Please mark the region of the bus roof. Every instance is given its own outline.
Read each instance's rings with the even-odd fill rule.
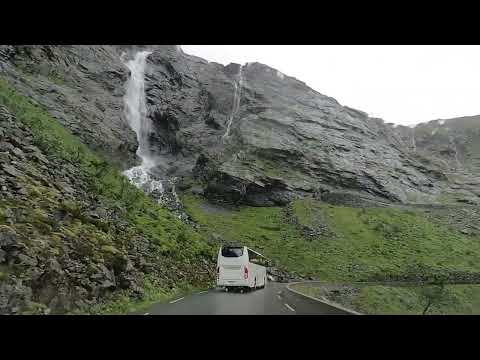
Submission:
[[[246,248],[250,251],[254,253],[259,256],[268,260],[265,256],[254,250],[244,245],[232,243],[227,243],[222,245],[222,248],[227,247],[233,247]]]

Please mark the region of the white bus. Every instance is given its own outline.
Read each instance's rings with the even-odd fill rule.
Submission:
[[[262,288],[266,286],[267,278],[266,266],[268,265],[268,260],[262,255],[244,246],[222,246],[218,253],[217,270],[217,286],[222,287],[227,291],[234,288],[242,290],[244,289],[251,290],[258,288]]]

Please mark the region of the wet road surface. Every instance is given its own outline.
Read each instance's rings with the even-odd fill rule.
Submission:
[[[343,312],[322,303],[313,303],[307,299],[293,295],[290,291],[286,289],[286,284],[269,282],[264,289],[258,289],[251,292],[226,292],[222,289],[212,289],[172,300],[166,303],[158,303],[136,315],[248,315],[301,315],[306,314],[321,315],[342,314]]]

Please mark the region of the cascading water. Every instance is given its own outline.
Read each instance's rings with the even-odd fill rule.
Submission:
[[[456,144],[452,136],[450,135],[449,134],[449,139],[450,145],[452,148],[454,152],[454,157],[456,164],[457,168],[460,168],[461,166],[461,164],[458,157],[458,152]]]
[[[139,51],[133,59],[124,62],[130,71],[130,77],[126,84],[126,93],[124,98],[125,110],[125,114],[129,125],[136,134],[139,146],[136,153],[141,160],[141,164],[126,171],[124,173],[134,185],[149,193],[154,192],[163,192],[163,187],[161,181],[153,179],[150,171],[155,165],[155,160],[150,150],[150,146],[149,137],[152,130],[152,125],[150,120],[147,115],[145,96],[145,85],[144,76],[146,64],[146,58],[152,53],[148,51]]]
[[[413,152],[416,152],[417,151],[416,140],[415,136],[415,132],[413,129],[412,134],[412,144]]]
[[[239,68],[239,72],[237,75],[237,79],[234,83],[234,99],[231,113],[228,122],[226,131],[222,138],[224,139],[228,137],[230,133],[230,130],[234,117],[238,111],[240,106],[241,94],[241,92],[243,84],[243,77],[242,75],[243,65]]]

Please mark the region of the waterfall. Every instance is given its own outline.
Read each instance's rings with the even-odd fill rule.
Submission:
[[[240,106],[241,92],[243,84],[243,77],[242,75],[243,65],[242,65],[239,70],[236,81],[234,83],[234,97],[232,109],[228,122],[226,131],[222,138],[224,139],[228,137],[230,133],[230,130],[234,117],[238,111]]]
[[[145,96],[145,83],[144,76],[146,65],[146,58],[152,53],[148,51],[141,51],[135,54],[134,58],[128,61],[124,61],[125,66],[130,70],[130,77],[126,84],[126,93],[124,98],[125,114],[128,123],[131,128],[137,135],[138,145],[137,154],[141,160],[141,165],[126,170],[124,173],[133,184],[147,192],[152,192],[156,191],[163,192],[163,187],[161,181],[154,180],[151,175],[150,171],[156,164],[150,149],[149,137],[152,130],[152,125],[150,120],[147,116],[147,112]],[[123,53],[122,60],[125,57]]]
[[[415,134],[415,130],[413,130],[412,133],[412,142],[413,152],[416,152],[417,150],[416,143]]]
[[[131,74],[126,86],[126,93],[124,98],[126,118],[130,126],[137,136],[138,144],[137,154],[140,158],[144,167],[150,168],[154,165],[150,155],[148,137],[151,131],[151,123],[147,116],[145,97],[144,75],[146,64],[146,59],[150,52],[144,51],[136,53],[135,58],[125,63]]]
[[[454,157],[456,162],[457,168],[461,167],[461,164],[458,158],[458,152],[456,144],[452,136],[450,134],[449,136],[449,140],[450,144],[452,147],[454,151]]]

